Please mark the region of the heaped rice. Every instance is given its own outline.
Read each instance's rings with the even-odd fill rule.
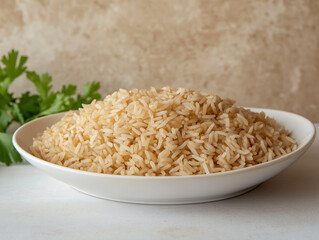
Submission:
[[[57,123],[46,130],[34,140],[31,150],[34,155],[47,161],[71,168],[100,173],[123,175],[158,176],[174,175],[175,176],[217,173],[251,166],[272,160],[278,157],[289,153],[297,148],[297,143],[283,126],[278,125],[274,119],[266,117],[264,113],[255,113],[240,107],[234,107],[234,101],[227,99],[222,99],[215,95],[182,88],[176,89],[166,87],[161,89],[140,90],[134,89],[130,91],[120,89],[107,97],[102,101],[94,101],[75,112],[69,112]]]

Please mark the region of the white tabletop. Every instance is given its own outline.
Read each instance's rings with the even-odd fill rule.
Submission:
[[[308,152],[291,167],[247,194],[227,200],[200,204],[184,205],[140,205],[115,202],[94,198],[78,192],[66,185],[50,177],[41,171],[26,163],[7,167],[0,167],[0,240],[19,239],[78,239],[156,239],[257,239],[261,240],[278,239],[319,239],[319,139],[317,135],[316,141]],[[317,123],[317,133],[319,128]]]

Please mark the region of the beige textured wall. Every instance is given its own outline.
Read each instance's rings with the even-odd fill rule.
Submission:
[[[319,123],[319,0],[275,0],[271,1],[261,0],[201,0],[167,0],[77,1],[51,0],[42,1],[38,0],[28,1],[0,0],[0,51],[1,55],[13,47],[30,56],[29,66],[37,71],[52,73],[54,80],[54,85],[59,87],[66,82],[82,84],[93,79],[101,82],[104,96],[119,88],[147,88],[153,86],[160,87],[166,85],[204,89],[225,97],[233,98],[241,105],[281,109],[299,113]],[[24,79],[19,79],[13,87],[18,92],[30,87]]]

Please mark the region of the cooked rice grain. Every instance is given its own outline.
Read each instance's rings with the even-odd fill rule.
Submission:
[[[272,160],[290,152],[297,148],[297,143],[285,128],[277,124],[274,119],[266,117],[264,113],[255,113],[243,108],[234,106],[234,101],[194,90],[180,88],[176,89],[166,87],[161,89],[139,90],[135,89],[128,91],[121,89],[108,96],[102,101],[94,101],[75,112],[69,112],[57,123],[46,130],[34,140],[31,150],[34,155],[47,161],[68,167],[87,171],[110,174],[149,176],[175,176],[217,173],[251,166]]]

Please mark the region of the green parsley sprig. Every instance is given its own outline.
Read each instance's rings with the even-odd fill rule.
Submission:
[[[76,94],[77,85],[64,85],[60,91],[52,91],[52,77],[47,73],[40,75],[33,71],[28,71],[26,64],[28,58],[25,56],[19,56],[18,51],[12,50],[6,55],[2,57],[0,64],[0,162],[4,163],[8,166],[14,162],[21,162],[22,160],[19,154],[12,145],[12,134],[7,133],[8,128],[14,121],[22,124],[39,117],[61,112],[78,109],[84,104],[88,104],[94,99],[100,99],[101,95],[97,92],[100,87],[99,82],[89,82],[84,85],[84,95]],[[22,75],[25,75],[27,79],[33,83],[37,93],[33,94],[28,91],[24,93],[19,97],[15,97],[13,93],[8,90],[13,81]]]

